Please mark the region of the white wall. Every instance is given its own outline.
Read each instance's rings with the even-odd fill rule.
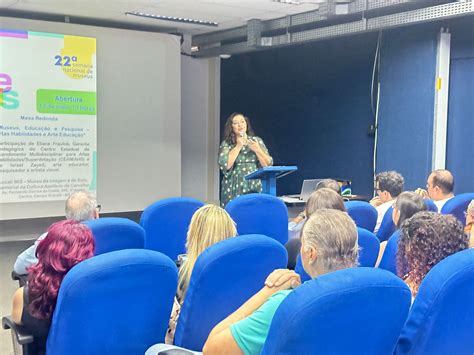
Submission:
[[[219,143],[220,87],[220,58],[198,59],[182,56],[181,61],[181,126],[182,158],[181,162],[182,180],[181,190],[183,196],[193,197],[208,202],[218,202],[219,196],[218,192],[219,176],[217,162]]]

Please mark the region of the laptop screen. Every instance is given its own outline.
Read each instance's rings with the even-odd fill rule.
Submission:
[[[306,202],[308,199],[310,195],[315,189],[317,185],[322,179],[305,179],[303,182],[300,195],[300,199]]]

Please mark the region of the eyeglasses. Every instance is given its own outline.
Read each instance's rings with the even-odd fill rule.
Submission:
[[[96,207],[96,211],[99,212],[101,211],[101,206],[99,203]]]

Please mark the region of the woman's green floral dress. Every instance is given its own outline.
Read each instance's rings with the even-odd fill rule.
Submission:
[[[223,141],[220,146],[218,163],[223,176],[221,184],[220,202],[223,207],[233,199],[241,195],[251,193],[258,193],[262,191],[261,180],[245,180],[244,176],[262,167],[261,166],[256,155],[248,146],[244,146],[237,157],[232,168],[227,170],[227,164],[229,152],[236,146],[227,142]],[[249,136],[248,138],[255,139],[259,144],[264,152],[269,155],[268,151],[262,139],[255,136]],[[273,165],[273,160],[270,156],[271,161],[269,165]]]

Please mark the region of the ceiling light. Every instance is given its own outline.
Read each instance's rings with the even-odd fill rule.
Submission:
[[[218,23],[217,22],[192,19],[188,18],[176,17],[157,15],[147,13],[137,12],[127,12],[124,14],[129,15],[131,15],[141,17],[151,18],[159,20],[175,22],[179,22],[183,23],[199,25],[217,27]]]
[[[300,5],[301,3],[300,1],[294,0],[273,0],[271,1],[285,4],[296,5]]]

